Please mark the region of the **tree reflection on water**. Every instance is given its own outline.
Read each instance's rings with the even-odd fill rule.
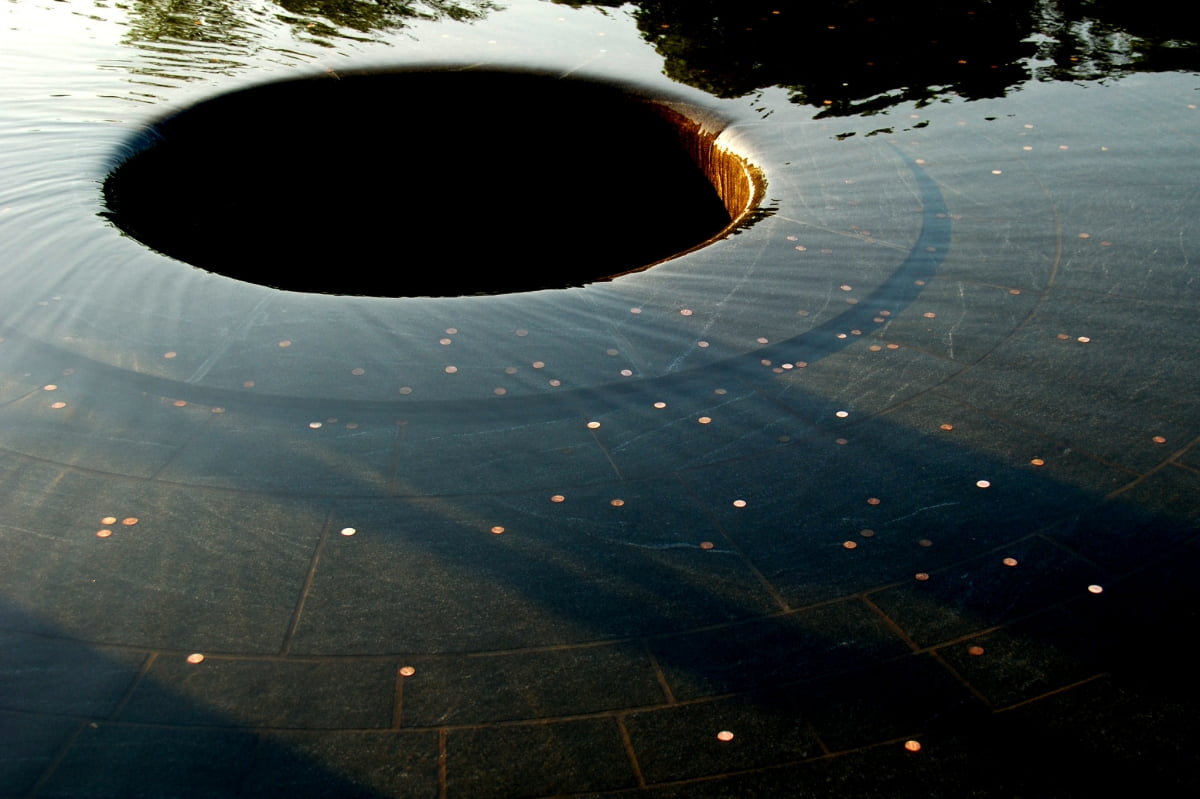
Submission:
[[[1105,79],[1143,71],[1200,70],[1200,26],[1173,13],[1165,0],[931,0],[918,3],[889,0],[675,0],[541,0],[575,8],[597,8],[632,16],[642,36],[664,59],[664,72],[672,79],[722,98],[742,97],[768,87],[781,87],[795,104],[814,106],[822,117],[870,114],[904,103],[923,105],[952,98],[978,99],[1002,96],[1027,81],[1075,81]],[[505,6],[503,0],[139,0],[128,7],[128,43],[149,54],[151,63],[133,71],[169,78],[187,77],[185,71],[228,71],[283,27],[298,41],[329,48],[344,40],[369,40],[424,20],[476,21]]]
[[[449,19],[467,22],[479,19],[498,6],[490,0],[272,0],[268,2],[248,3],[237,0],[139,0],[129,7],[131,31],[127,41],[132,44],[171,41],[234,45],[246,42],[246,34],[268,17],[291,26],[298,36],[311,41],[345,38],[363,38],[370,33],[402,28],[417,20]]]
[[[719,97],[739,97],[767,87],[783,87],[793,102],[819,107],[821,116],[841,116],[878,111],[904,102],[926,103],[953,96],[976,99],[999,96],[1029,80],[1091,80],[1141,71],[1192,70],[1200,68],[1197,23],[1184,21],[1162,0],[930,0],[901,4],[892,0],[818,0],[802,3],[779,0],[642,0],[629,5],[642,35],[665,60],[666,75]],[[610,0],[552,0],[563,5],[617,8],[623,4]]]

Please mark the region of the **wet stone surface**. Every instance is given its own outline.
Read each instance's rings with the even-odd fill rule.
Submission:
[[[1195,76],[1138,74],[1098,86],[1034,81],[1003,98],[898,104],[870,118],[821,115],[775,91],[722,99],[672,83],[637,27],[651,18],[523,0],[465,23],[442,17],[324,47],[303,39],[249,53],[245,44],[291,34],[266,14],[222,40],[216,16],[168,30],[183,54],[165,71],[120,10],[75,2],[46,7],[10,2],[0,58],[18,78],[0,87],[0,233],[6,243],[0,309],[0,792],[4,797],[373,797],[1098,796],[1135,780],[1149,796],[1195,795],[1194,722],[1200,703],[1185,643],[1196,624],[1200,469],[1193,346],[1200,332],[1194,293]],[[550,75],[588,74],[626,99],[644,90],[714,122],[721,143],[764,170],[772,213],[739,233],[639,273],[583,287],[490,296],[373,298],[278,291],[216,276],[150,249],[101,219],[104,179],[139,131],[218,95],[271,119],[239,131],[206,121],[217,154],[158,176],[208,182],[186,215],[151,199],[172,225],[198,224],[203,246],[288,272],[305,256],[349,279],[513,274],[513,246],[552,265],[610,259],[628,220],[679,207],[654,185],[589,192],[510,175],[476,194],[446,186],[436,213],[405,229],[385,202],[351,214],[355,180],[438,182],[436,162],[411,159],[412,140],[355,138],[380,114],[412,133],[420,110],[402,98],[323,115],[304,103],[286,109],[238,90],[264,83],[354,93],[353,68],[485,60],[503,74],[540,60]],[[478,91],[471,102],[437,104],[464,181],[522,146],[574,158],[576,140],[525,142],[523,131],[490,125],[510,99],[528,120],[571,114],[530,94]],[[257,223],[222,203],[245,200],[286,231],[283,259],[221,241],[217,222]],[[232,188],[219,171],[237,150],[237,170],[274,169],[290,182],[287,213]],[[314,238],[339,218],[385,230],[381,261]],[[299,167],[244,160],[251,145],[295,157]],[[292,126],[332,136],[329,148],[291,143]],[[603,142],[627,135],[624,116],[613,113]],[[529,175],[575,180],[547,160]]]

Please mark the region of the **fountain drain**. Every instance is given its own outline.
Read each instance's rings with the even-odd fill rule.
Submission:
[[[753,210],[760,184],[749,164],[716,145],[712,131],[669,105],[603,83],[530,73],[474,70],[362,73],[277,82],[218,96],[162,119],[132,144],[104,184],[105,215],[120,229],[155,250],[189,264],[244,281],[293,291],[390,297],[495,294],[584,285],[647,267],[721,237]]]

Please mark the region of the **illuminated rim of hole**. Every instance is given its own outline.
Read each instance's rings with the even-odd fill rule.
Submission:
[[[713,107],[599,77],[469,64],[431,64],[322,73],[268,82],[224,92],[166,114],[121,144],[103,184],[101,215],[127,235],[169,258],[244,282],[295,292],[390,297],[448,297],[506,294],[589,285],[638,272],[715,243],[771,212],[759,209],[767,186],[761,171],[723,133],[729,122]],[[522,260],[522,270],[371,269],[369,265],[401,248],[455,240],[455,261],[467,263],[509,254]],[[379,100],[403,95],[408,113],[397,126]],[[389,140],[387,160],[362,143],[385,133]],[[320,205],[320,224],[310,224],[313,197],[336,198]],[[601,238],[581,232],[579,218],[606,232]],[[384,200],[348,203],[345,198],[374,196],[382,185]],[[466,205],[492,210],[462,218]],[[292,234],[299,224],[307,231],[302,238]],[[514,251],[497,252],[509,241]]]

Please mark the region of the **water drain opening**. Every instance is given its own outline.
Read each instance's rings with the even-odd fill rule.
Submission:
[[[473,70],[342,74],[268,84],[215,97],[159,121],[136,140],[103,184],[105,215],[121,230],[155,250],[189,264],[244,281],[293,291],[390,297],[495,294],[584,285],[641,269],[718,239],[749,217],[762,190],[754,167],[718,145],[714,131],[667,104],[608,84],[538,74]]]

